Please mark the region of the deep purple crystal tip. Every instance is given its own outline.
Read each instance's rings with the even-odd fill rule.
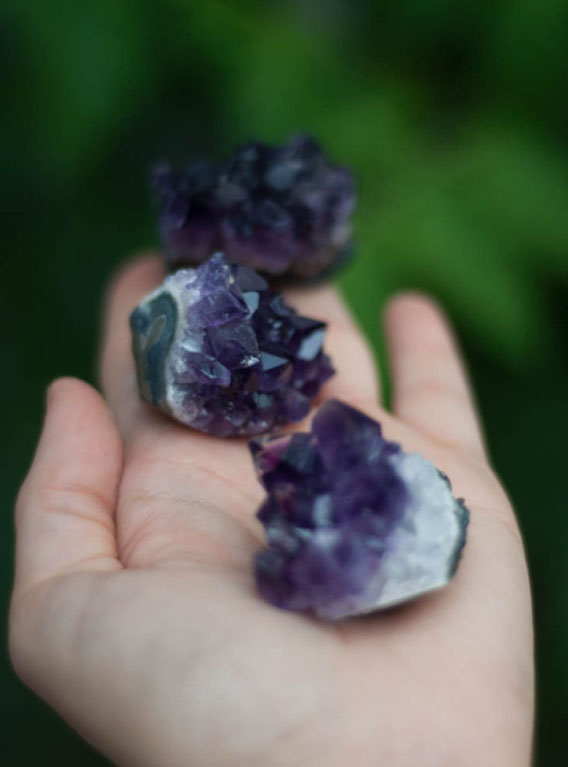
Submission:
[[[159,225],[167,263],[172,269],[204,262],[215,250],[224,251],[231,262],[250,266],[267,274],[304,279],[317,278],[345,260],[351,250],[351,218],[355,203],[354,181],[350,172],[327,161],[319,145],[310,137],[297,135],[281,146],[271,146],[258,142],[250,142],[240,147],[222,163],[194,162],[182,170],[176,170],[165,164],[155,167],[150,177],[159,205]]]
[[[384,440],[379,423],[337,400],[326,401],[314,418],[311,432],[254,440],[250,446],[259,479],[268,493],[257,515],[265,528],[269,545],[256,555],[255,568],[259,591],[270,603],[289,610],[310,610],[325,618],[332,619],[369,612],[412,599],[420,594],[446,585],[454,573],[465,539],[468,514],[462,501],[454,499],[448,482],[432,464],[420,455],[404,452],[398,444]]]
[[[140,393],[143,398],[189,426],[218,436],[253,435],[268,432],[287,423],[300,421],[308,413],[311,400],[334,371],[322,347],[326,326],[324,322],[299,315],[277,294],[271,292],[265,280],[249,267],[228,264],[223,254],[217,253],[196,269],[182,269],[167,277],[159,288],[146,297],[132,314],[130,320]]]

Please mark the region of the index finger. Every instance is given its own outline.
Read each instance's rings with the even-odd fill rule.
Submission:
[[[149,255],[134,260],[122,268],[112,282],[107,294],[104,307],[102,342],[100,356],[100,377],[102,389],[113,411],[121,432],[126,437],[130,434],[136,423],[148,418],[151,411],[139,397],[133,356],[131,348],[131,335],[128,317],[143,297],[157,287],[164,277],[164,270],[161,259],[156,255]]]

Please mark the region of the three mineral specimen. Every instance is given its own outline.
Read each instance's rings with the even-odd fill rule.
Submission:
[[[258,475],[269,495],[257,514],[267,532],[268,546],[256,555],[256,574],[259,591],[271,603],[291,610],[309,610],[329,620],[365,613],[400,603],[447,584],[455,571],[464,543],[469,514],[462,501],[453,498],[448,478],[420,455],[404,452],[398,444],[384,440],[379,423],[337,400],[329,400],[317,411],[310,432],[251,441],[251,448]]]
[[[173,268],[201,263],[217,250],[224,251],[231,262],[247,265],[271,275],[283,275],[296,278],[316,278],[343,262],[351,252],[351,215],[354,207],[355,193],[351,174],[344,168],[329,164],[315,140],[305,136],[295,136],[282,146],[274,147],[258,142],[251,142],[239,148],[223,163],[216,165],[198,161],[179,171],[165,164],[154,169],[151,182],[158,196],[160,229],[167,263]]]
[[[130,318],[139,387],[141,396],[178,420],[196,429],[220,436],[260,434],[287,423],[301,420],[309,412],[310,400],[334,371],[322,348],[326,326],[324,322],[299,315],[285,303],[281,295],[271,293],[265,280],[248,267],[229,265],[223,254],[218,253],[196,269],[182,269],[167,277],[159,288],[144,298]]]

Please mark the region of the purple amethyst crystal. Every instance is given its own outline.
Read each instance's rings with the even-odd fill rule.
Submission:
[[[311,399],[334,372],[329,359],[322,351],[326,323],[299,315],[285,303],[281,295],[270,292],[264,279],[247,267],[228,264],[223,254],[217,253],[197,269],[182,269],[167,277],[159,288],[144,298],[130,318],[139,387],[142,398],[189,426],[219,436],[260,434],[287,423],[301,420],[309,411]]]
[[[307,136],[295,136],[282,146],[274,147],[258,142],[251,142],[239,148],[223,163],[217,166],[204,162],[197,162],[178,172],[166,165],[155,168],[152,175],[152,183],[158,195],[160,227],[167,262],[171,268],[201,263],[217,250],[223,251],[231,262],[249,266],[269,274],[298,278],[316,278],[333,268],[348,257],[351,249],[351,218],[355,197],[352,175],[345,169],[328,163],[317,143]]]
[[[328,400],[313,418],[312,431],[251,441],[251,449],[259,478],[269,495],[257,513],[267,532],[268,546],[257,554],[255,566],[259,591],[270,603],[290,610],[309,610],[329,620],[365,613],[400,603],[447,584],[454,573],[464,544],[469,514],[461,500],[454,499],[448,479],[421,455],[404,452],[398,444],[383,439],[380,424],[339,401]]]

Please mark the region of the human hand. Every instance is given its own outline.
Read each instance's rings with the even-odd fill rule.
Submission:
[[[424,297],[409,295],[392,300],[386,314],[394,393],[393,416],[381,407],[372,355],[335,292],[327,287],[292,292],[289,300],[303,313],[329,321],[326,346],[339,373],[324,388],[322,398],[339,397],[381,421],[386,437],[426,456],[450,477],[456,495],[464,497],[472,514],[463,559],[450,587],[389,612],[331,623],[276,609],[257,597],[252,576],[251,557],[264,538],[254,513],[264,493],[254,476],[246,440],[216,439],[178,425],[138,400],[126,317],[139,299],[162,279],[159,261],[145,258],[122,271],[110,293],[102,355],[102,385],[111,411],[96,390],[75,379],[60,379],[49,389],[46,421],[34,461],[18,499],[16,577],[11,608],[10,649],[18,675],[97,748],[122,767],[509,767],[526,767],[530,761],[533,709],[532,624],[529,585],[522,543],[511,506],[487,462],[472,402],[451,334],[439,310]]]

